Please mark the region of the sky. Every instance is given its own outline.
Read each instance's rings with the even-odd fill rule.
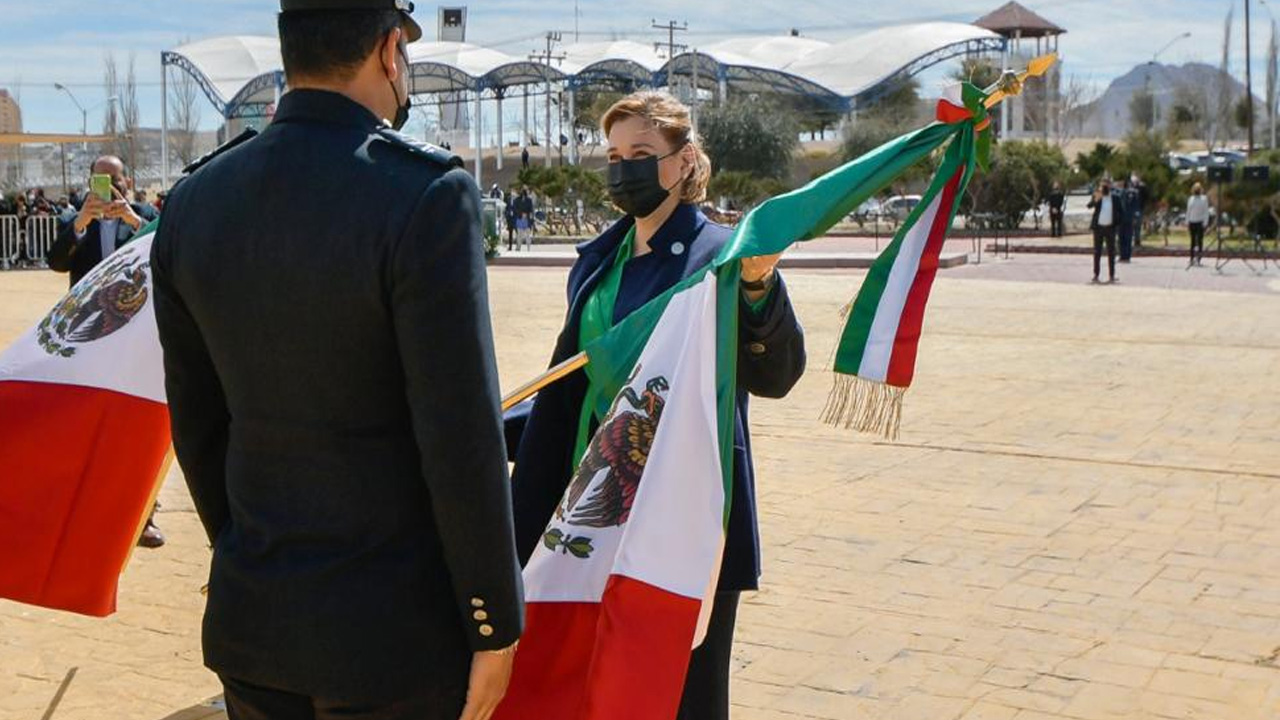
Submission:
[[[67,86],[88,112],[89,131],[101,129],[105,95],[102,84],[104,58],[111,53],[122,67],[135,58],[143,126],[160,126],[160,52],[186,42],[222,35],[273,35],[278,4],[271,0],[113,0],[0,0],[0,85],[20,98],[26,131],[79,132],[83,116],[68,95],[53,88],[54,82]],[[917,0],[895,3],[878,0],[654,0],[644,4],[600,0],[483,0],[448,4],[469,5],[468,41],[522,57],[541,44],[544,31],[557,29],[572,41],[576,6],[578,31],[583,42],[619,38],[649,43],[666,37],[650,27],[653,20],[687,22],[690,31],[679,36],[694,47],[738,35],[782,35],[797,27],[803,35],[834,42],[885,25],[929,21],[970,22],[1003,4],[1003,0]],[[1026,0],[1023,4],[1068,30],[1061,40],[1065,76],[1073,75],[1101,91],[1110,80],[1152,57],[1174,38],[1189,31],[1192,37],[1177,41],[1158,57],[1161,62],[1179,64],[1196,60],[1218,65],[1226,13],[1235,5],[1232,72],[1243,78],[1243,0]],[[1254,88],[1261,93],[1271,12],[1280,16],[1280,0],[1252,0]],[[436,4],[419,3],[416,17],[433,38]],[[210,104],[202,107],[202,127],[215,128],[219,120]]]

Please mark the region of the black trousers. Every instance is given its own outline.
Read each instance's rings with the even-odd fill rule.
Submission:
[[[1190,250],[1189,261],[1193,263],[1197,261],[1203,254],[1203,245],[1205,230],[1205,224],[1201,222],[1189,223],[1190,240],[1191,244]]]
[[[1116,253],[1116,228],[1114,224],[1110,226],[1095,226],[1094,233],[1093,276],[1097,280],[1100,275],[1100,265],[1102,249],[1105,241],[1108,259],[1109,277],[1114,280],[1115,275]]]
[[[733,638],[740,596],[739,592],[721,592],[716,594],[715,603],[709,624],[707,636],[702,644],[693,651],[677,720],[729,720],[729,678],[731,666]]]
[[[1064,233],[1063,223],[1064,217],[1062,211],[1055,211],[1051,210],[1049,214],[1051,225],[1051,237],[1062,237]]]
[[[356,704],[327,700],[259,686],[224,676],[220,676],[224,686],[224,694],[229,720],[458,720],[465,703],[466,687],[460,687],[451,692],[427,691],[419,696],[404,699],[388,704]]]

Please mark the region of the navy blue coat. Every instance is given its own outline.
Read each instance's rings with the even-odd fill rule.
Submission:
[[[763,311],[757,315],[743,300],[740,315],[739,390],[735,422],[732,503],[719,585],[721,591],[755,590],[760,576],[760,549],[748,417],[748,394],[771,398],[783,398],[803,374],[806,359],[803,333],[792,307],[782,278]],[[540,392],[535,400],[507,413],[507,444],[515,453],[515,468],[512,480],[517,548],[523,564],[530,558],[571,477],[579,414],[588,384],[582,370]],[[627,261],[613,314],[616,322],[712,261],[732,235],[732,229],[709,222],[693,205],[681,204],[650,242],[651,253]],[[627,216],[594,240],[578,247],[580,257],[568,276],[569,312],[550,364],[555,365],[579,352],[579,331],[585,302],[611,266],[634,219]]]

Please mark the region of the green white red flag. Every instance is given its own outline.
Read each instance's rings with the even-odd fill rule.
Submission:
[[[591,360],[586,369],[597,392],[586,399],[601,423],[524,573],[528,626],[517,656],[512,684],[495,720],[614,720],[671,720],[678,710],[691,649],[697,646],[711,609],[730,502],[741,258],[780,253],[793,243],[817,237],[908,168],[950,140],[940,168],[924,198],[869,273],[848,320],[836,357],[837,384],[825,415],[828,421],[881,432],[895,431],[903,390],[910,384],[923,315],[943,242],[974,165],[975,124],[985,118],[980,95],[969,94],[976,108],[897,139],[791,193],[771,199],[749,213],[716,261],[627,317],[585,350]]]
[[[108,258],[77,284],[39,323],[0,355],[0,597],[95,616],[106,616],[115,611],[117,582],[147,517],[171,443],[161,355],[152,300],[149,255],[153,233],[145,231]]]

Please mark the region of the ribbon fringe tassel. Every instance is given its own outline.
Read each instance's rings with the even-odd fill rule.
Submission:
[[[821,418],[825,424],[866,433],[878,434],[889,440],[898,440],[906,388],[894,386],[852,375],[835,373],[834,385]]]

